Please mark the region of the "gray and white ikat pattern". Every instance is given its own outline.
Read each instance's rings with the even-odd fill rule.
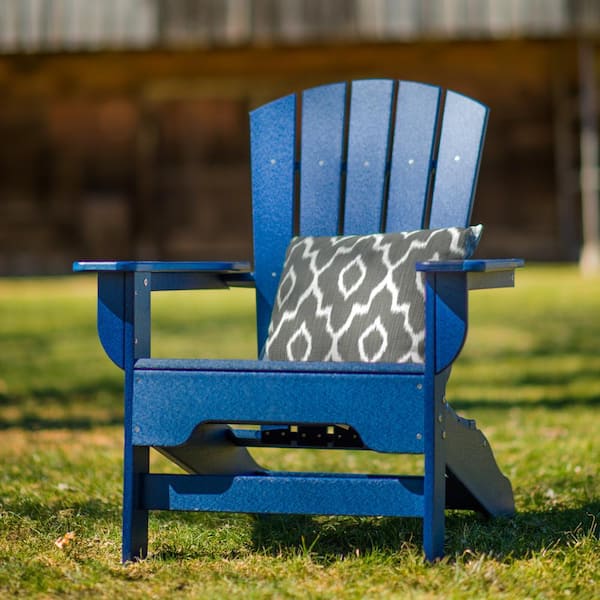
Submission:
[[[270,324],[264,357],[270,360],[424,363],[424,276],[415,270],[415,263],[431,260],[466,259],[473,254],[482,232],[482,225],[465,228],[450,228],[397,233],[328,237],[295,237],[288,247]]]

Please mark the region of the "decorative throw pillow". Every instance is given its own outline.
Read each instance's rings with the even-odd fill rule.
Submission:
[[[424,274],[415,270],[415,263],[430,260],[464,259],[471,256],[477,246],[483,227],[479,225],[467,228],[450,228],[397,233],[327,237],[294,237],[287,249],[285,262],[276,297],[265,348],[265,358],[272,360],[307,361],[350,361],[357,362],[424,363]]]

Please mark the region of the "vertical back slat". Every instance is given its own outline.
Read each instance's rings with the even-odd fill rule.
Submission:
[[[257,330],[259,351],[263,347],[272,310],[272,305],[278,284],[287,246],[293,233],[296,106],[296,95],[290,95],[256,109],[250,116],[251,144],[251,163],[253,206],[254,263],[257,299]]]
[[[343,230],[345,234],[376,232],[381,230],[386,178],[386,167],[394,85],[392,80],[366,80],[352,82],[349,127],[345,206]]]
[[[340,222],[341,180],[342,176],[344,140],[344,122],[346,91],[346,83],[341,83],[311,89],[304,92],[302,104],[302,119],[300,185],[300,233],[308,235],[334,235],[338,233]]]
[[[412,82],[400,82],[397,95],[395,122],[393,141],[385,231],[408,231],[423,228],[425,221],[430,179],[440,99],[440,87]]]
[[[429,227],[434,228],[453,226],[467,226],[470,220],[488,114],[487,106],[462,95],[449,91],[446,95],[431,207]]]

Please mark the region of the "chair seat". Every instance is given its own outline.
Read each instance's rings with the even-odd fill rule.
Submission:
[[[197,426],[203,423],[274,425],[302,424],[345,425],[356,430],[366,447],[381,452],[423,453],[424,425],[424,373],[421,365],[404,365],[352,363],[312,363],[273,361],[160,359],[139,359],[135,365],[133,383],[133,444],[144,446],[175,446],[186,443]]]
[[[415,363],[404,363],[400,364],[380,363],[328,362],[302,362],[259,360],[170,359],[138,359],[135,364],[135,370],[186,371],[251,372],[262,373],[274,372],[303,373],[323,373],[386,374],[424,374],[424,365]]]

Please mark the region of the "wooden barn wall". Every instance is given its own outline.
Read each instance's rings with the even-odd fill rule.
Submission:
[[[575,259],[580,235],[577,187],[576,45],[568,41],[476,41],[472,42],[275,47],[191,51],[0,56],[0,274],[51,273],[69,272],[71,260],[83,258],[207,259],[212,258],[251,258],[251,230],[249,185],[247,111],[284,93],[331,81],[367,77],[392,77],[437,83],[478,98],[492,108],[474,220],[486,224],[480,255],[518,255],[537,260]]]

